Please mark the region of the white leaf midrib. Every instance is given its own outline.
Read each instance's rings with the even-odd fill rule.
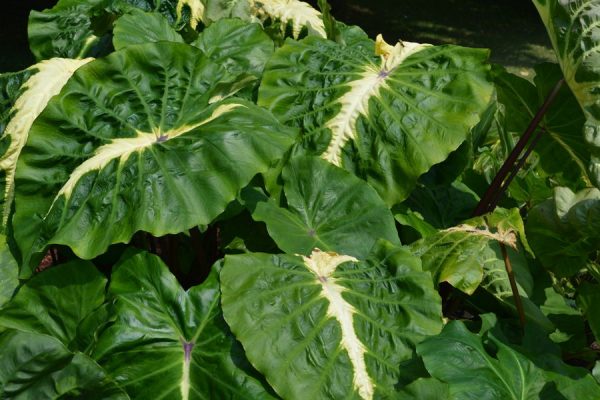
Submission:
[[[229,103],[215,108],[209,117],[201,121],[191,125],[184,125],[166,132],[156,132],[152,133],[138,132],[136,137],[130,138],[121,138],[115,139],[97,148],[93,156],[86,160],[72,171],[67,181],[61,188],[54,198],[53,205],[60,196],[70,197],[77,183],[88,172],[101,169],[107,165],[113,160],[118,159],[122,162],[126,161],[133,152],[140,151],[153,145],[160,142],[160,139],[169,140],[178,137],[212,121],[217,118],[243,105],[238,103]],[[52,208],[50,207],[48,214]]]
[[[374,384],[368,373],[365,361],[366,348],[358,337],[354,328],[354,316],[357,310],[343,298],[342,293],[347,289],[343,286],[338,284],[333,276],[338,266],[346,262],[358,262],[356,258],[350,256],[324,252],[315,248],[310,257],[303,257],[304,265],[315,274],[315,280],[322,287],[321,296],[328,300],[327,316],[334,319],[339,323],[341,331],[341,340],[340,345],[347,353],[353,368],[353,385],[360,397],[366,400],[372,400],[374,393]]]

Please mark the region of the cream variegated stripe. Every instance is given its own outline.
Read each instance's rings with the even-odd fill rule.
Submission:
[[[382,36],[378,35],[376,43],[376,54],[381,56],[381,65],[372,64],[365,66],[358,79],[351,81],[348,85],[350,89],[336,102],[342,105],[340,111],[324,125],[331,130],[332,137],[327,149],[321,157],[337,166],[341,166],[341,158],[342,150],[347,142],[356,138],[356,123],[360,115],[368,116],[368,103],[371,98],[378,97],[381,89],[387,85],[386,78],[409,56],[430,45],[407,42],[400,42],[393,46],[389,45],[383,41]]]
[[[204,15],[205,11],[205,7],[201,0],[179,0],[176,6],[176,11],[178,19],[181,19],[183,11],[183,7],[185,6],[189,7],[190,11],[190,25],[195,30],[199,22],[203,22]]]
[[[184,361],[182,365],[182,377],[180,385],[180,389],[182,400],[188,400],[190,391],[190,378],[191,356],[191,352],[194,344],[188,343],[183,343],[184,355]]]
[[[179,136],[208,123],[221,116],[239,107],[244,107],[242,104],[232,103],[223,105],[217,107],[208,118],[192,125],[185,125],[166,132],[155,132],[151,133],[139,132],[137,136],[132,138],[119,138],[97,148],[93,156],[82,163],[72,172],[68,180],[63,186],[55,197],[55,201],[60,196],[70,197],[75,186],[85,173],[95,170],[100,170],[113,160],[118,159],[122,162],[126,161],[129,157],[133,153],[144,149],[156,143],[161,143]]]
[[[342,336],[341,345],[347,352],[353,368],[353,385],[363,399],[372,400],[374,393],[374,385],[367,371],[364,355],[366,348],[357,336],[354,328],[353,317],[356,312],[355,308],[342,298],[342,292],[347,289],[337,283],[332,275],[340,264],[347,262],[358,262],[356,258],[345,255],[340,255],[330,252],[325,252],[315,249],[309,257],[302,257],[307,268],[316,275],[317,280],[322,287],[322,296],[328,300],[329,304],[327,311],[327,315],[336,319],[340,324]]]
[[[307,28],[310,34],[326,37],[325,27],[323,22],[321,13],[306,2],[295,0],[250,0],[252,3],[252,9],[258,18],[262,20],[269,18],[281,21],[281,31],[285,35],[286,25],[291,22],[292,26],[292,34],[295,39],[299,37],[303,27]]]
[[[39,70],[25,83],[25,90],[16,101],[11,111],[14,113],[5,130],[5,136],[11,139],[7,151],[0,159],[0,170],[5,171],[5,185],[2,226],[6,225],[14,195],[14,183],[16,164],[21,151],[27,140],[29,131],[34,121],[45,108],[52,97],[59,93],[69,79],[78,68],[94,59],[88,58],[79,60],[73,59],[54,58],[37,63],[31,68]]]

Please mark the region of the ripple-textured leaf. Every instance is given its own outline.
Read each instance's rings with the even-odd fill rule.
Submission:
[[[287,399],[321,399],[336,398],[369,399],[383,397],[394,398],[399,377],[403,372],[399,365],[412,357],[414,346],[425,337],[439,332],[441,325],[440,301],[428,274],[421,271],[414,263],[414,257],[404,249],[397,249],[389,245],[366,261],[359,261],[353,257],[314,250],[310,257],[285,255],[254,254],[226,256],[221,278],[224,316],[233,332],[243,345],[249,360],[265,377],[279,395]]]
[[[393,47],[378,39],[377,45],[365,36],[360,39],[354,36],[347,46],[312,36],[300,41],[289,40],[276,52],[267,65],[259,93],[259,104],[269,109],[284,122],[303,129],[305,146],[332,163],[352,171],[373,185],[388,204],[393,205],[405,199],[413,188],[418,177],[435,164],[441,162],[465,140],[470,129],[476,125],[489,100],[492,89],[488,80],[487,51],[453,46],[432,46],[403,42]]]

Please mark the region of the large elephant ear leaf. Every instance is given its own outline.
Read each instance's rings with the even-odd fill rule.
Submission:
[[[86,355],[79,353],[72,354],[59,340],[49,336],[10,329],[0,333],[0,346],[2,350],[0,354],[0,398],[21,400],[36,399],[83,398],[93,400],[126,400],[130,397],[112,381],[101,367]]]
[[[132,398],[200,399],[205,398],[226,399],[258,399],[273,398],[265,390],[256,373],[246,361],[241,348],[230,333],[221,313],[218,274],[216,268],[203,284],[192,288],[186,292],[158,257],[146,253],[128,254],[115,268],[108,293],[115,300],[115,321],[100,334],[94,356],[116,381],[124,387]]]
[[[27,140],[29,131],[34,121],[44,109],[51,98],[57,94],[76,70],[93,59],[76,60],[55,58],[50,60],[43,61],[15,76],[7,76],[5,86],[5,96],[7,108],[3,113],[4,120],[0,130],[0,186],[2,190],[0,197],[0,213],[2,230],[6,227],[14,197],[14,183],[17,160],[23,147]]]
[[[51,268],[36,275],[22,286],[11,300],[5,306],[0,313],[0,327],[10,328],[52,336],[59,340],[70,348],[77,347],[75,340],[81,323],[104,302],[107,279],[96,269],[92,263],[78,260]]]
[[[191,44],[200,49],[211,59],[216,63],[221,65],[230,73],[240,75],[240,84],[247,84],[248,77],[241,76],[247,74],[255,77],[255,81],[260,77],[267,61],[274,51],[274,43],[263,30],[260,24],[243,21],[239,19],[220,19],[203,30]],[[126,46],[153,42],[168,41],[183,43],[184,39],[169,23],[166,17],[157,12],[149,13],[134,8],[115,22],[113,43],[118,51]]]
[[[594,0],[533,0],[546,27],[567,83],[578,100],[586,115],[587,121],[584,130],[585,139],[591,144],[592,156],[590,167],[592,174],[596,180],[595,184],[600,186],[600,114],[598,84],[600,80],[600,26],[598,22],[598,2]]]
[[[378,37],[376,44],[367,39],[354,41],[345,46],[326,39],[310,37],[300,41],[289,41],[277,51],[267,65],[259,93],[259,104],[269,109],[285,123],[301,127],[305,134],[305,146],[326,160],[354,172],[374,186],[388,204],[393,205],[405,199],[414,187],[418,177],[435,164],[441,162],[465,140],[471,128],[476,125],[491,96],[492,87],[488,80],[487,51],[453,46],[433,46],[404,42],[392,47]]]
[[[266,223],[268,231],[279,247],[286,253],[309,255],[315,247],[325,251],[332,251],[362,258],[367,256],[375,242],[380,238],[399,244],[394,219],[390,211],[375,190],[355,176],[316,157],[299,157],[291,160],[283,169],[282,176],[287,207],[282,209],[271,199],[258,203],[254,206],[253,219]]]
[[[24,265],[34,265],[46,246],[53,243],[67,245],[81,258],[92,258],[102,253],[113,243],[128,242],[136,231],[142,230],[158,236],[181,232],[194,226],[209,223],[222,212],[254,175],[263,172],[292,145],[296,132],[280,124],[270,113],[252,104],[239,100],[214,101],[215,97],[223,97],[222,82],[234,79],[220,66],[212,62],[199,49],[183,44],[161,42],[129,47],[82,67],[33,124],[18,163],[16,178],[16,207],[13,220],[14,234],[24,256]]]
[[[389,255],[382,258],[374,255],[366,261],[360,261],[353,257],[315,249],[310,256],[255,254],[227,256],[221,274],[222,306],[225,319],[244,348],[248,359],[265,377],[279,395],[286,399],[347,398],[365,399],[380,398],[395,398],[396,386],[403,371],[399,366],[401,362],[412,358],[414,346],[426,336],[438,333],[441,327],[441,312],[439,296],[433,288],[429,275],[415,266],[413,257],[409,253],[405,256],[387,247],[387,251],[375,253]]]

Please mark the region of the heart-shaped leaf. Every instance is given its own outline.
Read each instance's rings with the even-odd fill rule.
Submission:
[[[336,252],[362,258],[366,257],[377,240],[382,238],[394,243],[399,244],[393,216],[375,190],[355,176],[316,157],[299,157],[291,160],[283,169],[282,177],[286,199],[286,208],[278,207],[274,200],[259,202],[254,206],[253,218],[266,223],[270,235],[284,252],[308,255],[315,248]]]
[[[273,398],[265,390],[257,374],[247,362],[240,346],[236,343],[223,319],[220,308],[220,295],[217,271],[213,272],[202,285],[196,286],[186,292],[158,257],[145,253],[127,254],[114,270],[108,294],[115,300],[114,322],[100,334],[94,356],[118,383],[134,398],[203,399],[207,398],[256,399]]]

